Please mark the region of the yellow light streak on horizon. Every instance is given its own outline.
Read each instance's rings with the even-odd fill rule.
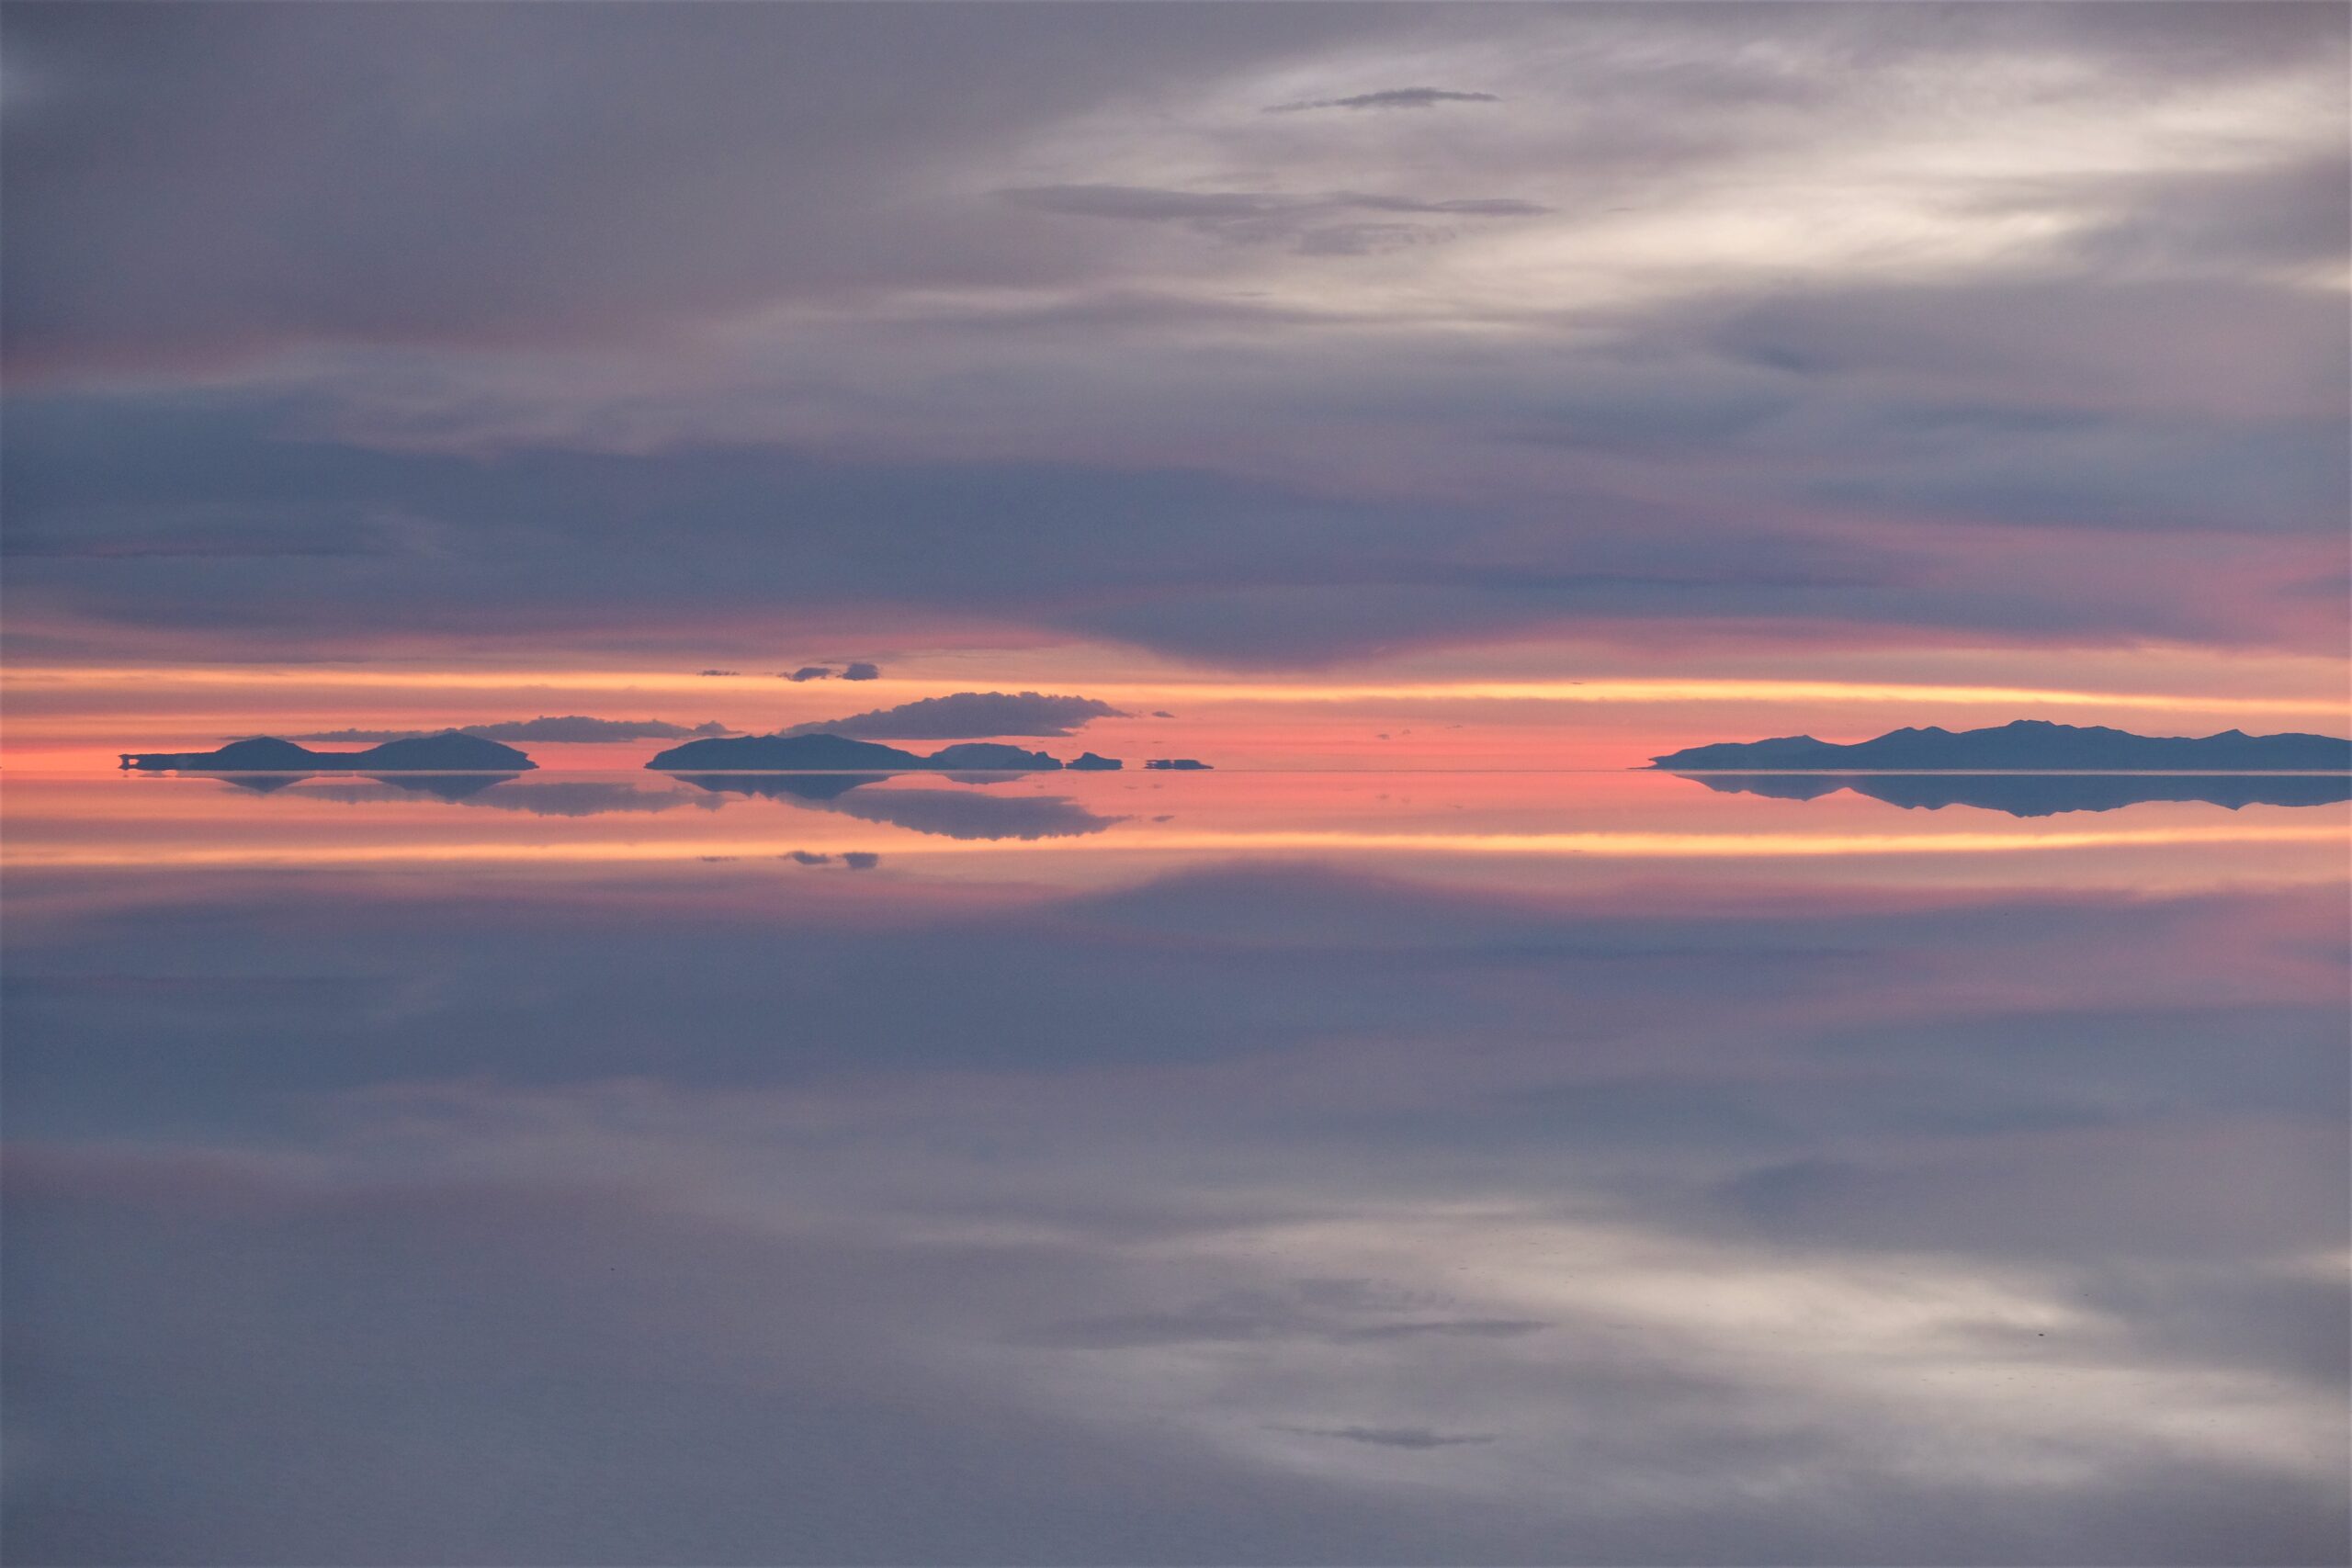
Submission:
[[[1701,702],[1935,703],[1967,705],[2041,705],[2231,711],[2256,714],[2352,715],[2352,699],[2096,691],[2054,687],[1737,678],[1623,677],[1568,680],[1327,683],[1284,682],[1089,680],[1080,675],[1070,682],[1106,700],[1297,704],[1336,704],[1363,701],[1528,701],[1589,704]],[[345,688],[412,691],[745,692],[808,697],[818,694],[772,675],[707,676],[672,671],[509,671],[55,667],[0,671],[0,684],[27,687],[145,685],[166,688]],[[971,677],[887,677],[853,683],[857,698],[906,697],[972,689]],[[851,690],[833,682],[824,689],[850,699]],[[1024,674],[1017,682],[1027,687],[1039,678]]]
[[[2001,853],[2042,850],[2338,842],[2352,849],[2352,827],[2236,824],[2211,827],[1945,833],[1717,834],[1620,831],[1479,834],[1385,833],[1327,829],[1181,832],[1120,839],[964,841],[878,840],[863,846],[829,846],[831,854],[868,846],[898,856],[1129,852],[1141,853],[1374,851],[1502,855],[1651,859],[1783,859],[1905,854]],[[393,863],[621,863],[773,858],[810,847],[806,833],[774,840],[695,840],[594,843],[398,842],[361,846],[16,851],[0,857],[0,864],[29,869],[221,865],[357,865]]]

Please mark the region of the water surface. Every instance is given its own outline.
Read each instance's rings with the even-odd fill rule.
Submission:
[[[519,777],[12,779],[6,974],[6,1549],[23,1562],[2325,1562],[2346,1552],[2346,806],[2246,796],[1918,799],[1917,789],[1746,792],[1666,774],[1220,773],[881,780],[540,773]]]

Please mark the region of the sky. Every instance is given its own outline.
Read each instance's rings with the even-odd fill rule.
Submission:
[[[11,6],[4,17],[7,246],[0,257],[11,750],[63,759],[295,723],[318,732],[574,716],[778,728],[960,692],[1038,692],[1178,715],[1202,746],[1267,762],[1353,760],[1437,714],[1465,728],[1444,761],[1618,764],[1670,743],[1804,729],[1852,739],[1901,722],[2034,716],[2341,731],[2346,671],[2347,17],[2334,6]]]
[[[2347,1524],[2345,780],[1702,780],[1622,769],[1703,742],[2043,719],[2177,733],[2351,730],[2352,13],[2340,4],[123,5],[0,0],[0,762],[8,809],[0,1552],[46,1562],[2283,1562],[2342,1561]],[[964,739],[1128,758],[1123,771],[876,778],[646,773],[682,739],[817,728],[924,751]],[[165,776],[115,761],[266,733],[344,748],[454,725],[509,739],[538,764],[512,775]]]

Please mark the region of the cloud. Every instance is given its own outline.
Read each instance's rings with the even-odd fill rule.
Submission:
[[[1532,1319],[1400,1316],[1400,1311],[1419,1303],[1385,1296],[1358,1281],[1295,1280],[1281,1289],[1230,1292],[1178,1309],[1108,1314],[1051,1323],[1027,1332],[1022,1342],[1071,1348],[1134,1348],[1299,1340],[1340,1346],[1412,1339],[1509,1340],[1539,1332],[1552,1325]]]
[[[814,680],[831,679],[836,671],[829,666],[809,665],[800,667],[786,674],[784,678],[797,683]]]
[[[868,681],[880,678],[881,671],[878,666],[871,662],[854,661],[844,665],[840,673],[840,678],[846,681]]]
[[[297,735],[290,739],[306,741],[379,742],[443,734],[453,727],[463,733],[502,741],[532,740],[560,743],[625,742],[647,739],[684,739],[728,736],[737,732],[715,720],[690,727],[660,720],[614,720],[582,716],[541,716],[531,719],[419,729],[384,730],[349,728]]]
[[[1453,91],[1422,86],[1380,90],[1340,98],[1294,102],[1268,107],[1263,113],[1292,113],[1327,109],[1352,110],[1431,107],[1442,103],[1494,103],[1501,100],[1492,93]]]
[[[1108,704],[1080,695],[993,693],[958,693],[831,720],[810,721],[779,732],[787,735],[827,733],[868,739],[958,739],[1005,737],[1069,737],[1094,718],[1130,716]]]
[[[1322,1437],[1377,1446],[1412,1450],[1428,1450],[1446,1447],[1486,1444],[1496,1440],[1493,1434],[1448,1434],[1422,1427],[1376,1427],[1356,1426],[1335,1427],[1283,1426],[1272,1428],[1300,1435]]]
[[[1308,254],[1361,254],[1406,243],[1438,243],[1454,236],[1456,229],[1441,224],[1360,221],[1351,215],[1455,219],[1525,219],[1544,216],[1550,209],[1532,201],[1504,197],[1421,198],[1343,190],[1303,196],[1233,191],[1199,191],[1110,185],[1064,185],[1008,189],[1002,196],[1018,206],[1056,214],[1149,223],[1178,223],[1221,240],[1243,243],[1284,243]]]
[[[2344,17],[2290,6],[2192,8],[1496,7],[1435,25],[1411,7],[1107,8],[1082,25],[1018,10],[957,11],[919,49],[887,8],[608,9],[578,23],[526,7],[21,7],[7,13],[11,243],[0,298],[12,387],[5,439],[10,649],[61,659],[436,655],[454,642],[531,656],[773,668],[780,623],[802,647],[1112,641],[1221,668],[1300,667],[1528,639],[1663,647],[2201,644],[2340,650],[2342,605],[2291,590],[2344,570]],[[1343,102],[1334,81],[1509,100],[1264,115],[1263,105]]]

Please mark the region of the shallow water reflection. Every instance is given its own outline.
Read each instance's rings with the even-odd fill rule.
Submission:
[[[449,801],[347,779],[249,796],[209,780],[85,781],[17,795],[7,938],[7,1550],[18,1561],[2321,1562],[2342,1558],[2346,1527],[2346,812],[2150,801],[2084,830],[1985,811],[1710,793],[1668,776],[1227,776],[875,784],[785,800],[648,777],[530,776]],[[1023,831],[1068,807],[1100,823],[1069,839]]]
[[[1718,792],[1738,792],[1785,799],[1814,800],[1843,790],[1905,807],[1973,807],[2019,817],[2043,817],[2073,812],[2103,812],[2151,802],[2202,802],[2234,810],[2248,806],[2315,807],[2338,805],[2352,799],[2352,774],[2162,774],[2033,773],[1709,773],[1680,774]]]

